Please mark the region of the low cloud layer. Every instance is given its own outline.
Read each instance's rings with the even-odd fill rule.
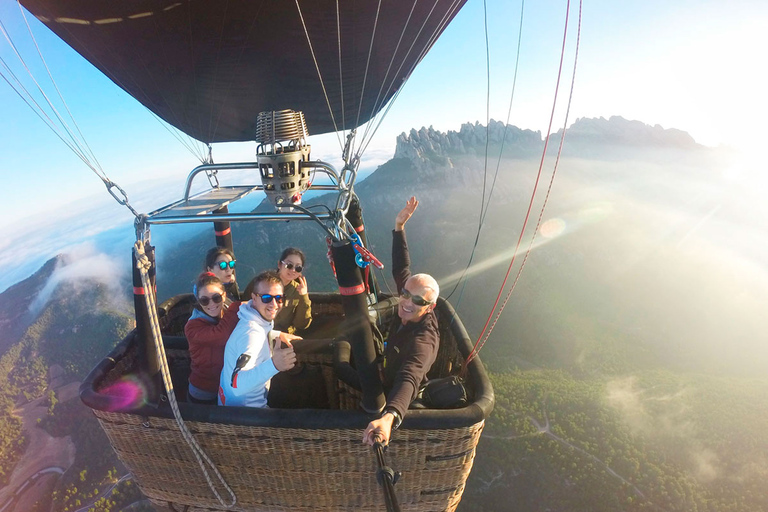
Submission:
[[[86,242],[70,249],[54,271],[29,308],[30,313],[35,317],[49,301],[54,292],[61,286],[71,290],[73,294],[86,292],[97,284],[105,285],[109,296],[119,299],[124,292],[121,285],[127,277],[127,269],[112,257],[97,251],[91,242]]]
[[[690,413],[687,403],[687,390],[683,387],[673,391],[660,393],[658,389],[644,389],[634,376],[611,381],[606,386],[607,402],[618,411],[633,435],[642,437],[652,443],[661,446],[673,447],[684,459],[677,462],[685,463],[692,475],[702,483],[710,482],[721,474],[719,457],[716,452],[704,446]]]

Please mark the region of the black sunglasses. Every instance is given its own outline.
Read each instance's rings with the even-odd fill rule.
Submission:
[[[409,299],[416,305],[421,307],[433,304],[434,302],[427,300],[420,296],[411,294],[408,290],[404,289],[401,292],[400,297],[403,299]]]
[[[198,297],[198,301],[201,306],[205,307],[209,305],[212,300],[216,304],[220,304],[223,300],[222,294],[216,293],[210,297],[204,296]]]
[[[283,299],[283,295],[279,295],[261,294],[255,293],[255,295],[259,296],[263,304],[269,304],[274,299],[278,304],[282,303]]]
[[[303,266],[301,265],[294,265],[294,264],[290,262],[282,261],[282,262],[288,270],[293,270],[294,268],[297,273],[301,273],[303,270]]]
[[[234,269],[236,265],[236,260],[232,260],[228,262],[224,261],[219,262],[218,265],[221,270],[226,270],[228,266],[229,268]]]

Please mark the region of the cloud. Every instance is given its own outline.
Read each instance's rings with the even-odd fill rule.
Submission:
[[[654,387],[644,389],[634,376],[609,381],[606,387],[607,402],[619,412],[623,420],[635,436],[640,436],[670,456],[676,453],[680,463],[685,464],[693,476],[702,483],[710,482],[720,476],[719,458],[716,452],[706,447],[699,436],[686,401],[689,393],[684,386],[672,392],[661,392]]]
[[[97,251],[92,242],[86,242],[69,249],[33,302],[29,305],[29,311],[33,316],[37,316],[59,286],[66,286],[71,289],[73,294],[87,292],[97,284],[105,285],[109,297],[120,298],[124,292],[121,288],[121,284],[127,276],[127,269],[113,258]]]

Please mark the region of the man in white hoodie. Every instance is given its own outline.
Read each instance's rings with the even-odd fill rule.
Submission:
[[[283,286],[279,276],[274,271],[264,271],[254,279],[252,299],[242,306],[238,312],[239,322],[227,341],[224,356],[224,364],[220,378],[218,401],[219,405],[231,406],[266,407],[270,380],[277,372],[292,369],[297,359],[290,341],[301,338],[291,334],[273,330],[273,321],[282,305]],[[287,345],[284,349],[282,343]]]

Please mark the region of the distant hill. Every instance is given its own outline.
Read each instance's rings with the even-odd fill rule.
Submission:
[[[35,319],[29,312],[29,308],[54,271],[65,260],[64,256],[60,255],[49,260],[38,270],[28,278],[12,286],[0,294],[0,354],[4,353],[10,345],[16,342],[24,331]]]
[[[659,125],[650,126],[640,121],[627,120],[620,116],[613,116],[608,119],[602,118],[579,118],[567,130],[568,152],[573,152],[575,147],[583,148],[588,145],[600,147],[611,146],[621,146],[651,148],[674,148],[688,150],[694,150],[703,148],[687,132],[673,128],[665,129]],[[561,134],[563,130],[558,130],[556,138]]]
[[[49,368],[54,364],[64,369],[64,375],[57,379],[61,384],[80,380],[134,326],[133,317],[126,315],[127,301],[122,297],[115,297],[112,290],[95,279],[78,277],[75,283],[56,279],[55,274],[74,262],[70,256],[60,255],[46,263],[40,271],[0,294],[0,303],[5,322],[13,322],[10,330],[3,329],[4,344],[0,359],[0,474],[0,485],[6,482],[13,467],[26,448],[26,441],[15,411],[16,407],[43,396],[49,396],[51,412],[45,424],[55,436],[71,436],[77,449],[74,474],[67,473],[63,481],[78,479],[78,474],[85,468],[92,469],[92,478],[99,479],[118,463],[90,411],[82,405],[77,397],[65,402],[57,402],[54,391],[48,387]],[[46,300],[39,301],[41,292],[46,294]],[[77,481],[81,487],[89,484]]]

